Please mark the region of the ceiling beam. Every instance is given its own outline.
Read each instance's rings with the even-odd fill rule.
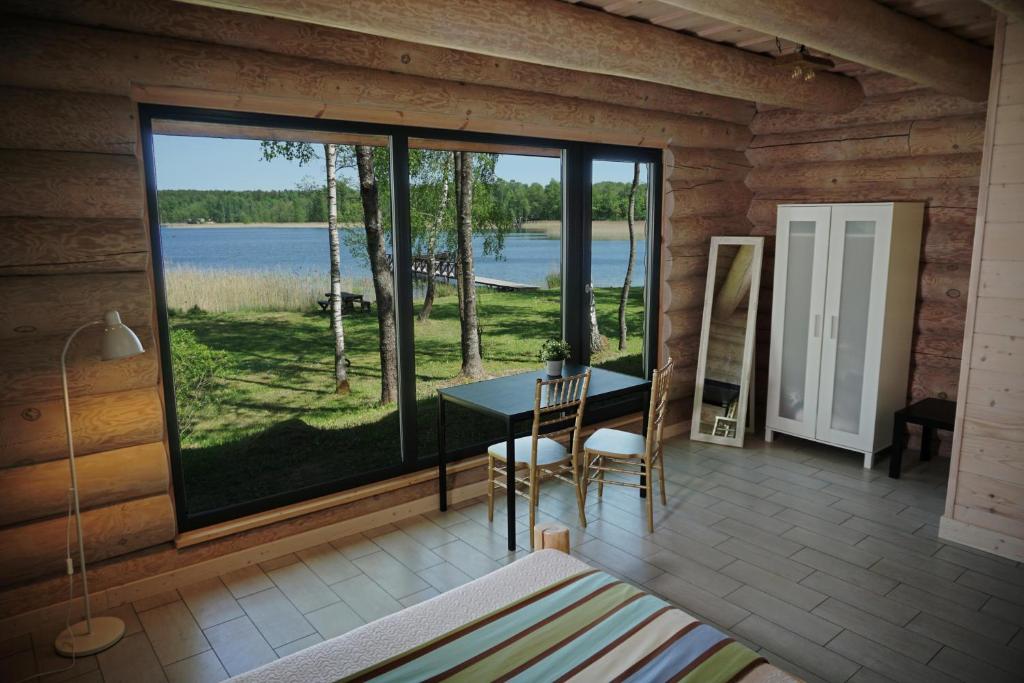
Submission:
[[[706,16],[736,24],[811,47],[933,88],[939,91],[982,102],[988,95],[991,50],[963,39],[871,0],[661,0],[668,3]]]
[[[308,0],[182,0],[187,2],[340,28],[395,39],[555,67],[645,81],[765,103],[815,111],[840,112],[853,109],[863,100],[863,91],[854,79],[825,72],[812,81],[795,81],[767,57],[557,0]]]
[[[1024,0],[981,0],[986,4],[999,11],[1007,15],[1020,21],[1024,21]]]
[[[753,103],[659,84],[597,74],[585,73],[396,40],[346,30],[198,6],[187,6],[172,0],[91,0],[87,3],[68,0],[41,3],[37,0],[5,0],[5,10],[39,18],[267,51],[390,72],[576,98],[610,104],[749,124],[755,114]]]

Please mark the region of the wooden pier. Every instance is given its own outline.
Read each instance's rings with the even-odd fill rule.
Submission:
[[[538,286],[476,275],[475,280],[476,286],[484,286],[500,291],[517,291],[524,292],[537,290]],[[443,281],[456,280],[456,263],[446,251],[435,255],[434,272],[435,278]],[[414,276],[426,277],[428,269],[428,257],[418,254],[413,256],[412,272]],[[392,258],[390,253],[387,257],[388,265],[392,268]]]

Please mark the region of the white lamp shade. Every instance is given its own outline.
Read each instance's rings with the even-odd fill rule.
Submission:
[[[122,323],[119,313],[115,311],[109,311],[104,314],[104,329],[101,350],[101,356],[103,360],[112,360],[129,357],[143,353],[144,349],[138,337],[132,330]]]

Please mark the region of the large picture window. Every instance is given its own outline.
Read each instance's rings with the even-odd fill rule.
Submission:
[[[537,368],[536,350],[545,339],[561,336],[572,343],[577,360],[640,376],[654,363],[650,331],[657,309],[655,252],[659,153],[653,150],[609,148],[554,141],[149,106],[142,108],[168,412],[179,526],[185,530],[395,476],[436,462],[436,388]],[[502,433],[500,425],[448,415],[448,457],[477,453]]]

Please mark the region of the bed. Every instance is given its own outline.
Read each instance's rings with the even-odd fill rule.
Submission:
[[[660,599],[556,550],[541,550],[465,585],[232,679],[246,683],[317,682],[356,680],[391,681],[445,680],[590,681],[598,680],[778,683],[798,680],[766,662],[759,655]]]

